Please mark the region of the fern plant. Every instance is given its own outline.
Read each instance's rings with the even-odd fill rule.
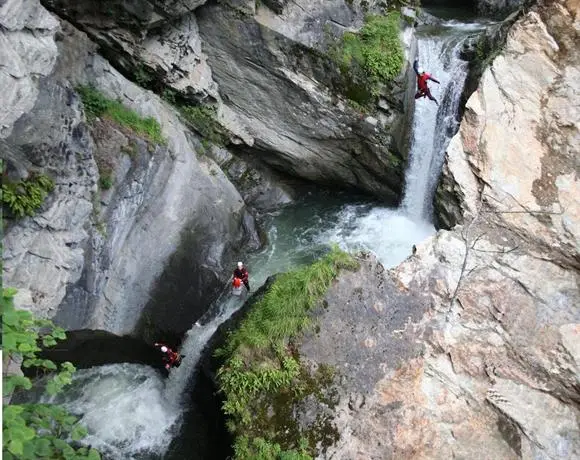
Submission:
[[[9,210],[12,215],[18,218],[26,216],[33,216],[42,205],[47,196],[54,188],[54,182],[49,176],[41,175],[32,175],[27,179],[16,182],[11,182],[5,181],[2,185],[2,202]]]

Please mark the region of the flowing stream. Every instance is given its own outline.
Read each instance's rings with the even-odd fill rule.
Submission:
[[[418,31],[418,55],[420,65],[440,81],[440,85],[430,82],[431,93],[440,101],[440,106],[426,99],[416,101],[410,158],[403,201],[398,209],[382,207],[370,202],[346,197],[313,196],[269,216],[265,223],[269,236],[269,245],[260,252],[248,256],[244,262],[249,268],[253,292],[271,275],[308,263],[323,253],[329,243],[336,243],[346,250],[366,249],[374,252],[385,266],[394,267],[410,255],[413,245],[436,233],[432,221],[432,199],[449,139],[456,132],[458,106],[467,71],[466,64],[458,58],[458,50],[466,36],[484,28],[483,23],[465,23],[449,20],[437,26],[430,26]],[[223,294],[186,335],[181,350],[185,357],[180,368],[174,370],[166,381],[154,370],[143,365],[117,364],[78,371],[70,388],[53,402],[63,403],[71,412],[80,415],[90,434],[86,442],[101,450],[109,458],[117,460],[162,458],[179,426],[188,407],[187,390],[203,348],[216,329],[240,307],[247,298],[230,296],[227,288]]]

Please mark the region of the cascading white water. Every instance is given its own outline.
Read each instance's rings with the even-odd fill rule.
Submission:
[[[269,247],[245,260],[250,269],[252,289],[256,290],[272,274],[282,272],[311,261],[332,241],[349,250],[364,249],[374,252],[386,267],[396,266],[410,254],[412,246],[434,233],[431,204],[446,146],[457,125],[457,109],[466,74],[466,64],[458,58],[459,45],[466,34],[483,28],[482,24],[465,24],[448,20],[436,31],[437,35],[419,35],[418,52],[421,66],[441,81],[441,85],[430,83],[433,95],[440,101],[440,108],[427,99],[418,100],[415,105],[412,147],[406,175],[406,186],[401,208],[395,209],[370,205],[320,202],[287,208],[271,218]],[[247,299],[230,296],[227,288],[206,314],[187,334],[180,351],[185,357],[180,368],[174,369],[167,381],[147,366],[122,364],[105,366],[77,372],[72,387],[57,400],[74,413],[81,415],[90,433],[87,442],[105,452],[108,458],[123,460],[135,458],[160,458],[166,450],[188,404],[185,392],[204,347],[217,328],[233,314]]]
[[[428,82],[432,95],[439,101],[439,106],[426,98],[416,99],[412,141],[409,155],[410,161],[406,174],[404,195],[401,208],[410,217],[415,220],[421,219],[431,221],[433,217],[432,198],[440,174],[446,148],[458,125],[457,113],[461,95],[467,75],[468,63],[460,59],[459,55],[466,33],[482,28],[482,24],[463,24],[456,21],[443,22],[443,31],[436,36],[418,36],[418,57],[420,66],[441,83]]]

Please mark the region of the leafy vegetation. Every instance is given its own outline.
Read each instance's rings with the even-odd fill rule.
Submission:
[[[88,119],[92,120],[97,117],[106,117],[130,129],[137,134],[143,135],[154,143],[163,144],[165,140],[162,135],[161,127],[156,119],[150,117],[144,118],[132,110],[126,107],[119,101],[112,100],[107,98],[91,86],[81,86],[76,88],[82,100]]]
[[[186,119],[201,135],[207,142],[217,145],[226,145],[228,141],[228,137],[216,119],[216,109],[211,106],[184,106],[180,108]]]
[[[241,436],[236,439],[234,446],[235,458],[240,459],[267,460],[308,460],[312,458],[307,452],[308,444],[304,440],[300,445],[298,450],[287,451],[283,451],[279,444],[269,442],[261,437],[257,437],[250,440],[247,436]]]
[[[267,415],[270,402],[278,399],[286,408],[293,399],[304,397],[317,391],[313,388],[324,379],[316,380],[303,368],[294,352],[292,341],[311,324],[308,312],[319,303],[341,268],[354,269],[359,265],[352,257],[335,247],[330,253],[311,265],[295,271],[279,275],[268,291],[252,308],[236,330],[230,333],[223,347],[215,355],[225,360],[218,372],[219,386],[225,397],[223,409],[228,418],[228,429],[239,438],[236,442],[236,458],[308,458],[301,436],[293,439],[285,434],[290,430],[285,428],[277,431],[275,425]],[[313,449],[316,443],[314,439],[309,448]],[[267,457],[267,452],[275,456]],[[285,451],[279,445],[280,441]]]
[[[108,190],[112,187],[113,183],[113,180],[112,173],[108,173],[110,174],[101,175],[99,179],[99,184],[102,190]]]
[[[87,435],[86,429],[78,423],[77,419],[60,406],[48,404],[8,404],[3,406],[3,459],[8,460],[16,459],[29,460],[44,458],[59,460],[78,460],[82,459],[99,460],[101,455],[94,449],[81,446],[77,443]],[[50,321],[33,318],[29,311],[14,309],[13,299],[16,289],[4,289],[2,295],[3,350],[5,355],[17,362],[21,361],[24,368],[33,366],[53,375],[46,382],[45,391],[52,396],[61,391],[63,387],[71,382],[75,367],[68,361],[57,366],[53,361],[37,357],[39,341],[46,347],[55,345],[57,340],[66,338],[64,330],[53,325]],[[4,377],[3,383],[4,396],[8,396],[15,392],[30,390],[32,386],[30,379],[23,376],[11,375]]]
[[[18,218],[22,218],[26,215],[33,216],[42,205],[46,197],[54,188],[54,181],[50,178],[41,174],[33,174],[27,179],[12,183],[8,181],[4,180],[2,186],[2,203],[7,206],[11,214]]]
[[[394,79],[400,73],[404,60],[404,54],[400,39],[400,12],[393,11],[384,16],[378,15],[370,15],[365,18],[365,23],[361,30],[357,33],[348,32],[343,35],[339,43],[330,50],[330,55],[338,65],[343,75],[348,83],[345,87],[345,95],[360,104],[366,104],[378,96],[380,84]]]

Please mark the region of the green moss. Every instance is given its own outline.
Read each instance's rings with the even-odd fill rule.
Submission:
[[[315,447],[321,439],[320,432],[302,433],[292,417],[292,412],[295,402],[309,395],[315,394],[319,399],[323,397],[322,388],[329,385],[334,374],[325,368],[312,376],[300,363],[293,342],[311,323],[309,312],[319,303],[341,268],[354,269],[359,266],[352,257],[334,247],[329,254],[311,265],[279,276],[262,299],[255,304],[236,330],[229,335],[223,347],[215,353],[225,361],[218,371],[218,381],[225,398],[223,406],[224,413],[228,416],[228,426],[231,432],[241,439],[236,442],[241,453],[250,449],[256,455],[263,449],[273,455],[266,458],[309,458],[305,457],[283,457],[276,449],[291,455],[306,455],[306,447],[300,443],[306,438],[309,453],[314,454]],[[258,456],[244,456],[240,454],[237,458],[263,458]],[[266,445],[256,440],[262,438],[266,440]],[[323,432],[322,437],[328,438]]]
[[[26,215],[33,216],[42,205],[46,197],[54,188],[54,181],[50,178],[41,174],[32,174],[28,179],[17,181],[19,182],[11,182],[4,180],[1,188],[2,192],[2,202],[12,215],[18,218],[22,218]]]
[[[130,160],[134,160],[137,158],[138,154],[138,147],[137,143],[133,140],[127,144],[121,147],[121,151],[126,154],[132,159]]]
[[[137,134],[144,136],[154,143],[163,144],[165,140],[162,135],[161,127],[157,120],[151,117],[144,118],[132,110],[124,106],[121,102],[112,100],[107,98],[91,86],[81,86],[76,89],[83,102],[87,117],[90,121],[97,117],[106,117],[130,129]]]
[[[195,130],[199,132],[202,137],[209,143],[222,146],[228,144],[228,137],[216,119],[216,109],[212,106],[181,106],[181,111],[186,119],[192,126]]]
[[[365,24],[358,33],[346,32],[335,46],[331,48],[330,55],[337,64],[346,80],[344,92],[346,96],[361,104],[366,104],[378,95],[380,84],[393,80],[400,72],[404,61],[404,54],[400,39],[400,12],[393,11],[384,16],[376,15],[370,15],[365,18]]]

